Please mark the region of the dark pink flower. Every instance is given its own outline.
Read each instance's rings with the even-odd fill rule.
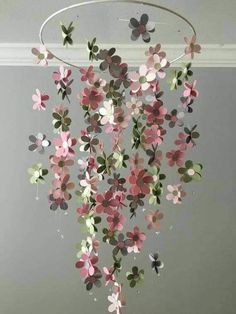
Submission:
[[[70,132],[69,131],[67,132],[62,132],[60,133],[60,137],[54,139],[53,142],[56,147],[56,156],[59,157],[63,156],[61,157],[73,156],[75,152],[74,151],[72,148],[77,142],[75,138],[71,138]]]
[[[155,123],[158,124],[163,124],[164,122],[164,118],[167,112],[167,109],[163,106],[163,102],[160,100],[156,100],[158,101],[154,101],[151,105],[146,105],[144,109],[147,114],[147,122],[151,124]]]
[[[149,222],[148,226],[146,227],[149,229],[159,229],[160,227],[160,221],[163,217],[164,216],[163,213],[162,213],[158,210],[154,211],[150,211],[150,213],[145,216],[145,220]]]
[[[60,178],[53,180],[53,197],[56,199],[60,198],[65,200],[69,200],[71,198],[71,194],[67,191],[74,188],[74,184],[73,182],[69,182],[70,178],[70,175],[68,174],[63,174]]]
[[[72,72],[71,69],[67,69],[62,65],[59,67],[59,71],[55,71],[52,76],[53,80],[54,80],[58,90],[61,88],[61,83],[66,86],[69,82],[69,78]]]
[[[157,125],[153,125],[150,127],[145,129],[144,132],[144,143],[147,144],[153,144],[160,145],[163,141],[163,136],[166,132],[166,130],[162,128]]]
[[[84,253],[81,257],[81,259],[80,260],[76,262],[76,268],[81,268],[80,274],[82,278],[86,278],[89,276],[93,276],[95,271],[95,267],[94,266],[98,261],[98,257],[94,255],[90,256],[90,253]]]
[[[141,248],[143,247],[143,243],[146,238],[146,236],[142,231],[141,233],[138,227],[139,226],[135,226],[133,230],[133,232],[128,232],[126,233],[127,237],[131,239],[133,242],[133,246],[127,248],[129,253],[133,251],[135,253],[139,253]]]
[[[168,160],[168,165],[172,167],[173,166],[176,164],[176,165],[180,167],[182,166],[184,162],[183,160],[185,153],[183,151],[179,150],[171,150],[171,151],[166,153],[166,157],[170,160]]]
[[[194,53],[200,53],[201,49],[201,46],[200,45],[196,43],[196,35],[193,35],[191,39],[189,39],[186,37],[184,37],[184,39],[187,45],[188,45],[185,49],[185,54],[191,54],[191,58],[193,59],[194,57]]]
[[[132,186],[130,189],[130,192],[134,195],[138,195],[139,193],[144,194],[149,194],[150,190],[149,184],[153,182],[153,177],[147,173],[147,170],[143,169],[141,170],[137,169],[133,169],[132,171],[131,169],[131,174],[128,178],[129,181]]]
[[[77,213],[81,216],[88,214],[90,212],[90,208],[89,204],[85,203],[87,204],[82,204],[82,206],[78,208],[77,209]]]
[[[113,192],[109,191],[108,191],[103,194],[98,194],[96,197],[96,205],[95,210],[97,213],[101,213],[103,212],[108,214],[112,214],[113,212],[113,208],[116,207],[117,207],[118,203],[113,197]]]
[[[117,230],[121,231],[126,220],[126,218],[123,214],[116,210],[115,209],[112,213],[111,212],[107,218],[107,222],[109,223],[109,229],[112,231]]]
[[[186,82],[184,84],[185,89],[183,93],[183,97],[187,98],[186,99],[186,100],[183,104],[185,108],[188,104],[189,104],[192,99],[198,97],[199,93],[195,88],[196,86],[197,81],[195,79],[192,83]]]
[[[89,88],[85,88],[82,92],[82,98],[80,102],[82,106],[88,106],[94,110],[96,110],[101,102],[103,101],[104,97],[102,93],[100,91],[93,87]]]
[[[79,71],[82,75],[81,77],[81,81],[85,81],[90,83],[91,84],[92,84],[95,73],[94,74],[94,69],[92,65],[91,65],[87,68],[80,68]]]

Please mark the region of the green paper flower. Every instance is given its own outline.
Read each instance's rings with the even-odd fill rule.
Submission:
[[[132,268],[132,272],[127,272],[126,275],[128,281],[129,279],[130,283],[130,287],[132,288],[136,286],[136,284],[141,283],[139,282],[143,281],[144,277],[144,271],[143,269],[139,270],[137,266],[135,266]]]
[[[183,62],[182,67],[182,77],[186,80],[188,80],[189,76],[192,76],[193,74],[193,73],[190,69],[191,67],[191,63],[184,64]]]
[[[196,131],[197,125],[195,125],[190,129],[186,127],[184,129],[185,133],[187,134],[186,141],[187,144],[191,142],[195,147],[196,144],[194,140],[195,139],[199,138],[200,134]]]
[[[78,220],[78,221],[82,226],[82,232],[88,232],[92,235],[96,232],[98,231],[96,226],[95,225],[101,222],[101,217],[97,216],[97,217],[92,216],[95,214],[92,212],[87,213],[89,214],[84,214],[84,215],[79,217]]]
[[[179,71],[173,70],[172,69],[171,74],[167,82],[170,84],[170,90],[174,90],[174,89],[176,90],[178,86],[181,86],[182,84],[181,75],[182,77],[182,71]]]
[[[69,127],[71,123],[71,119],[68,116],[69,110],[64,108],[64,111],[63,109],[58,111],[59,112],[53,112],[52,117],[53,115],[54,121],[53,119],[53,124],[55,129],[60,129],[64,132],[69,131]]]
[[[98,167],[97,172],[98,173],[106,174],[106,173],[110,175],[112,169],[114,164],[113,154],[112,154],[108,156],[103,151],[103,155],[97,157],[97,161],[100,166]]]
[[[89,52],[89,60],[91,61],[95,60],[97,61],[98,59],[97,54],[99,50],[99,48],[96,44],[96,38],[92,38],[94,39],[90,42],[88,41],[87,47]]]
[[[71,22],[67,28],[63,23],[61,23],[61,27],[63,40],[63,46],[73,45],[72,34],[74,30],[73,22]]]
[[[30,176],[30,183],[33,184],[41,183],[42,185],[45,182],[44,177],[44,176],[48,174],[48,170],[46,169],[42,169],[42,164],[40,163],[36,163],[38,164],[34,164],[31,168],[28,168],[28,173]]]
[[[123,167],[126,168],[127,168],[126,162],[129,158],[130,157],[126,154],[125,153],[125,149],[119,152],[119,151],[113,153],[113,156],[112,156],[115,162],[114,165],[115,168],[119,168],[119,169]]]
[[[163,185],[161,181],[165,179],[166,177],[166,175],[164,174],[160,174],[160,168],[158,167],[151,167],[149,171],[153,176],[153,183],[150,184],[152,194],[149,199],[149,204],[152,205],[161,204],[160,197],[163,193]]]
[[[193,181],[191,180],[198,181],[201,179],[201,172],[203,167],[202,164],[195,164],[190,160],[189,160],[185,162],[185,167],[182,167],[178,169],[178,172],[182,175],[180,179],[186,183]]]

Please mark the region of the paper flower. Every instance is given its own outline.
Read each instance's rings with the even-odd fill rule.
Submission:
[[[98,59],[97,54],[99,50],[99,48],[96,44],[96,38],[93,38],[91,42],[88,41],[87,48],[88,46],[89,56],[89,60],[91,61],[95,60],[97,61]]]
[[[53,118],[53,122],[54,128],[58,131],[62,131],[64,132],[69,131],[69,127],[71,123],[71,119],[68,116],[69,110],[64,105],[60,105],[54,107],[52,115],[54,119]]]
[[[102,274],[100,270],[96,267],[93,269],[95,269],[94,274],[92,276],[88,276],[85,280],[86,288],[88,291],[92,289],[94,284],[97,287],[101,287],[101,281],[100,279],[102,278]]]
[[[196,131],[197,125],[195,125],[191,128],[189,128],[185,127],[184,129],[186,136],[186,143],[191,145],[190,146],[192,147],[196,145],[195,140],[195,139],[199,138],[200,134]]]
[[[192,65],[190,61],[189,63],[185,64],[184,62],[182,65],[182,75],[185,80],[188,80],[189,76],[192,76],[193,74],[192,69],[191,71],[191,67]]]
[[[172,150],[166,153],[166,157],[170,160],[168,160],[168,165],[171,167],[173,167],[175,164],[180,167],[182,166],[184,162],[183,159],[185,155],[184,151],[178,150]]]
[[[131,156],[129,160],[130,164],[130,168],[133,169],[142,169],[144,165],[144,159],[140,157],[139,153],[137,151],[135,154]]]
[[[35,110],[39,109],[38,110],[40,111],[41,110],[46,110],[46,106],[45,102],[49,99],[49,96],[47,94],[41,93],[39,89],[36,89],[36,94],[32,95],[32,100],[34,101],[33,108]]]
[[[63,173],[68,173],[69,171],[69,167],[73,166],[74,165],[74,161],[73,160],[68,158],[69,157],[62,157],[64,156],[58,157],[54,155],[53,154],[50,158],[51,166],[50,166],[53,173],[56,174],[60,175]]]
[[[69,78],[71,74],[72,73],[70,69],[66,69],[62,64],[59,68],[59,71],[54,71],[52,77],[56,85],[58,92],[58,94],[61,94],[63,101],[66,97],[70,103],[68,95],[70,95],[72,91],[71,86],[72,82],[73,84],[73,79],[69,79]]]
[[[197,81],[195,80],[191,83],[185,82],[184,85],[185,89],[183,93],[183,97],[187,99],[186,100],[183,104],[184,107],[186,108],[186,107],[190,102],[193,98],[195,98],[199,96],[199,92],[195,89]]]
[[[145,105],[144,110],[144,111],[147,115],[147,119],[148,123],[152,124],[154,123],[159,125],[164,123],[164,119],[166,114],[167,114],[167,109],[163,106],[163,102],[160,100],[155,101],[149,105]]]
[[[111,293],[113,294],[108,296],[108,301],[111,303],[108,308],[108,311],[111,313],[115,311],[116,311],[116,314],[121,314],[120,310],[121,306],[122,306],[120,301],[119,298],[119,294],[117,293]]]
[[[65,199],[67,202],[71,197],[71,195],[68,190],[72,190],[74,188],[74,184],[73,182],[69,182],[70,178],[70,175],[68,174],[63,174],[57,179],[53,180],[53,196],[55,199],[62,198],[60,199]]]
[[[42,185],[45,182],[44,177],[44,176],[48,174],[48,170],[47,169],[43,169],[41,163],[36,163],[38,164],[34,164],[31,168],[28,168],[28,173],[30,176],[30,183],[33,184],[41,183]]]
[[[109,243],[116,247],[113,250],[113,255],[117,256],[116,255],[120,252],[123,256],[126,256],[128,253],[128,247],[133,245],[133,243],[131,239],[125,239],[124,234],[122,233],[120,233],[117,239],[111,239]]]
[[[98,261],[98,257],[94,255],[90,255],[90,253],[84,253],[81,257],[79,261],[76,262],[76,268],[81,268],[80,275],[83,278],[87,278],[90,274],[90,276],[94,275],[95,271],[95,267],[94,266]]]
[[[102,125],[104,125],[108,123],[113,124],[114,122],[114,108],[112,100],[108,100],[110,101],[104,101],[103,106],[99,110],[100,115],[102,115],[101,122]]]
[[[72,34],[74,30],[73,22],[70,22],[69,26],[67,27],[63,24],[61,22],[61,28],[63,40],[63,46],[73,45]]]
[[[166,53],[163,51],[161,51],[161,44],[159,43],[157,44],[155,45],[157,46],[151,47],[153,46],[149,47],[149,48],[145,53],[146,56],[152,56],[156,54],[157,55],[161,58],[161,59],[166,57]]]
[[[188,135],[186,133],[180,132],[179,134],[178,132],[178,137],[175,141],[174,143],[179,147],[179,150],[184,151],[188,149],[186,148],[190,148],[194,146],[193,145],[191,142],[187,143],[186,140]]]
[[[110,184],[111,185],[110,190],[110,191],[114,193],[114,192],[119,191],[126,191],[125,187],[124,189],[124,184],[126,183],[126,179],[124,178],[120,178],[120,174],[113,173],[113,178],[109,178],[107,181],[109,185]]]
[[[182,84],[181,75],[182,77],[182,71],[180,71],[172,70],[169,78],[167,82],[169,83],[170,87],[170,89],[171,91],[175,89],[175,90],[179,87],[177,86],[181,86]]]
[[[98,59],[103,60],[99,67],[101,71],[105,71],[108,67],[111,72],[117,69],[115,68],[121,63],[121,59],[118,55],[114,55],[115,51],[116,53],[116,48],[112,48],[108,50],[106,49],[102,50],[101,49],[97,55]]]
[[[95,210],[97,213],[101,213],[103,212],[108,214],[112,214],[113,212],[114,207],[116,207],[117,203],[117,202],[113,197],[113,192],[109,191],[108,191],[103,194],[97,194],[96,199],[96,205]]]
[[[147,61],[147,65],[148,67],[153,69],[157,74],[160,79],[161,79],[165,78],[166,74],[164,71],[164,67],[165,69],[168,65],[168,62],[166,58],[161,58],[158,54],[154,54],[149,57]]]
[[[124,88],[127,89],[130,85],[130,81],[128,77],[128,65],[125,63],[120,63],[122,64],[117,64],[116,67],[111,68],[110,73],[114,78],[118,78],[117,79],[115,82],[115,87],[116,85],[119,89],[120,88],[122,84]]]
[[[113,271],[113,267],[109,268],[105,267],[103,267],[103,270],[105,274],[105,283],[106,281],[105,285],[107,286],[110,282],[114,282],[115,280],[115,276]]]
[[[185,49],[185,51],[184,49],[185,54],[191,54],[191,59],[195,58],[194,57],[194,53],[200,53],[201,51],[201,47],[200,45],[196,43],[196,35],[193,35],[191,39],[189,39],[186,37],[184,37],[184,39],[187,45],[188,45]]]
[[[150,213],[146,215],[145,216],[145,220],[149,222],[148,226],[146,227],[149,229],[159,229],[160,227],[160,220],[163,219],[164,215],[158,210],[154,211],[150,211]]]
[[[42,134],[43,133],[38,133],[36,136],[32,135],[29,136],[29,140],[34,144],[30,144],[28,148],[29,150],[34,152],[34,151],[38,150],[39,153],[42,154],[44,153],[46,147],[50,146],[51,144],[51,142],[50,141],[46,139],[46,135]]]
[[[155,30],[155,23],[153,22],[149,22],[149,18],[147,14],[142,14],[142,15],[139,22],[136,18],[131,18],[129,24],[129,26],[132,30],[131,40],[135,41],[136,40],[141,36],[142,36],[143,41],[147,43],[150,42],[150,34],[148,33],[153,33]]]
[[[75,152],[74,151],[72,147],[77,143],[76,139],[75,138],[71,138],[70,132],[61,132],[58,138],[53,139],[53,143],[56,147],[56,151],[55,155],[58,157],[68,157],[73,156]]]
[[[126,103],[127,108],[128,108],[130,113],[132,114],[130,115],[137,115],[139,114],[141,109],[142,109],[142,101],[137,99],[138,98],[132,97],[131,96],[131,100]]]
[[[191,180],[198,181],[201,179],[201,172],[203,167],[202,165],[197,163],[195,164],[190,160],[189,160],[185,162],[185,167],[182,167],[178,169],[178,172],[182,175],[180,179],[186,183],[193,181]]]
[[[66,210],[68,209],[68,205],[66,201],[63,199],[59,198],[55,199],[53,196],[53,194],[50,194],[49,197],[50,206],[50,210],[54,211],[58,209],[59,206],[61,210]]]
[[[160,167],[161,165],[161,161],[163,157],[163,155],[162,151],[158,150],[157,151],[157,146],[154,146],[153,144],[152,149],[148,149],[147,148],[146,153],[149,157],[148,164],[153,167],[153,166]]]
[[[130,231],[126,233],[127,237],[132,240],[133,244],[132,246],[128,247],[128,251],[129,253],[133,252],[138,254],[143,246],[143,244],[144,240],[145,242],[146,236],[142,231],[141,233],[138,226],[135,226],[132,232]]]
[[[159,277],[160,273],[159,275],[159,269],[163,268],[164,265],[163,264],[159,259],[159,254],[157,253],[153,253],[155,254],[149,254],[149,257],[151,261],[151,266],[154,271],[155,269],[155,271]]]
[[[127,272],[126,275],[128,281],[130,281],[130,287],[132,288],[136,286],[136,284],[141,283],[139,282],[143,281],[144,277],[144,271],[143,269],[139,270],[137,266],[133,266],[135,267],[132,267],[132,272]]]
[[[186,193],[184,192],[181,184],[177,184],[175,185],[167,185],[167,189],[170,193],[166,195],[166,199],[173,202],[173,204],[181,204],[182,200],[182,198],[186,196]]]
[[[126,220],[126,218],[123,214],[116,210],[114,210],[111,214],[110,212],[108,218],[107,216],[107,221],[109,224],[109,229],[112,230],[116,230],[121,231]]]
[[[49,65],[48,64],[48,60],[49,60],[53,59],[53,55],[48,51],[44,45],[40,45],[40,47],[38,48],[32,48],[31,52],[36,56],[33,61],[35,62],[33,63],[39,64],[43,66]]]
[[[129,181],[132,186],[131,185],[130,192],[134,195],[138,195],[139,193],[144,194],[149,194],[150,190],[149,184],[153,182],[153,180],[152,176],[148,174],[148,172],[144,169],[141,170],[137,169],[133,169],[132,171],[131,169],[131,174],[128,178]]]
[[[82,180],[80,180],[80,185],[84,188],[83,192],[83,196],[88,197],[90,197],[92,193],[96,194],[97,192],[97,187],[99,179],[97,176],[91,176],[87,171],[86,173],[86,177]]]
[[[142,91],[146,91],[150,88],[151,84],[151,82],[155,80],[156,76],[156,72],[153,70],[148,69],[148,67],[144,64],[139,67],[139,71],[137,72],[130,72],[128,75],[128,76],[131,81],[131,83],[130,88],[133,93],[137,93],[141,90]]]
[[[184,125],[183,124],[182,120],[181,119],[182,115],[183,117],[183,113],[177,113],[179,112],[175,109],[174,108],[171,112],[166,114],[165,117],[166,120],[169,121],[169,127],[171,128],[175,127],[176,123],[177,124],[180,126]]]
[[[85,88],[82,92],[80,104],[83,106],[86,106],[94,110],[96,110],[101,102],[102,102],[104,98],[102,92],[93,87],[89,88]]]
[[[100,223],[101,221],[101,217],[98,216],[94,217],[94,214],[91,210],[90,212],[82,214],[78,219],[78,221],[81,225],[81,228],[82,232],[89,232],[92,236],[96,231],[97,233],[97,228],[95,225]]]
[[[143,140],[145,144],[161,145],[163,141],[163,136],[166,132],[166,130],[162,128],[157,125],[153,125],[148,128],[145,129],[143,133],[144,137],[144,140]]]

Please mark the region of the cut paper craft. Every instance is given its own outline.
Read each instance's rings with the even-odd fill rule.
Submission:
[[[184,202],[186,195],[186,185],[201,179],[203,167],[201,163],[188,160],[191,150],[197,147],[200,134],[196,123],[188,126],[188,119],[196,105],[199,94],[190,63],[182,64],[180,69],[171,70],[169,58],[159,43],[147,48],[145,61],[136,68],[131,69],[117,53],[115,47],[100,49],[95,37],[87,43],[89,62],[97,61],[98,65],[97,69],[92,65],[73,70],[62,65],[52,73],[52,82],[58,95],[53,98],[54,107],[47,111],[51,117],[53,138],[50,142],[43,133],[33,130],[30,140],[29,150],[47,154],[51,180],[47,197],[50,210],[68,212],[72,210],[72,198],[77,202],[76,210],[78,229],[82,236],[76,248],[75,266],[85,288],[93,296],[96,289],[104,285],[110,292],[108,298],[108,312],[120,314],[126,304],[123,286],[136,287],[144,280],[144,274],[151,272],[150,265],[133,265],[145,251],[152,240],[159,241],[159,232],[167,227],[163,223],[165,210],[164,205],[168,205],[168,211]],[[149,42],[151,33],[155,31],[155,23],[150,22],[147,14],[142,14],[139,20],[131,17],[129,26],[132,30],[131,40],[136,40],[141,37],[144,42]],[[31,184],[45,183],[48,170],[39,162],[28,169]],[[45,110],[49,96],[37,89],[32,98],[34,110]],[[45,46],[32,50],[37,62],[44,66],[51,57]],[[63,44],[69,47],[73,44],[72,35],[74,28],[72,22],[68,27],[61,25],[63,36]],[[201,50],[194,37],[185,41],[187,46],[184,53],[192,56]],[[149,254],[152,269],[159,275],[163,264],[159,259],[159,253]],[[66,106],[65,102],[70,100],[71,90],[75,96],[70,105]],[[72,84],[77,75],[81,84]],[[168,83],[171,91],[163,93],[163,89],[167,90]],[[108,258],[104,259],[104,248]],[[173,91],[171,102],[168,97]],[[76,106],[80,114],[75,114]],[[127,260],[131,263],[127,270]],[[173,140],[169,143],[171,136]]]

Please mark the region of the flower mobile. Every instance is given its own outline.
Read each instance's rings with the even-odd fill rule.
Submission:
[[[188,128],[185,121],[195,108],[195,102],[199,94],[196,80],[192,80],[191,62],[183,65],[181,70],[169,70],[170,61],[159,43],[146,49],[146,61],[135,71],[129,69],[129,65],[123,61],[121,56],[117,55],[116,48],[100,49],[95,38],[88,42],[88,60],[99,62],[98,72],[94,65],[74,71],[73,75],[79,75],[81,80],[86,86],[77,95],[78,101],[76,105],[81,107],[84,112],[84,124],[79,134],[73,135],[70,130],[71,124],[79,122],[70,113],[70,97],[73,87],[72,70],[62,64],[58,71],[52,72],[52,78],[62,103],[51,108],[47,103],[49,96],[37,88],[33,98],[33,109],[40,115],[45,111],[51,113],[55,136],[48,140],[41,130],[37,135],[30,135],[30,152],[45,154],[50,147],[54,150],[48,156],[49,165],[45,168],[40,161],[28,169],[31,184],[44,184],[49,172],[53,178],[48,193],[49,207],[51,211],[61,210],[65,211],[70,210],[70,201],[73,196],[77,199],[78,228],[85,235],[78,247],[77,259],[75,265],[87,290],[99,288],[103,283],[111,288],[112,294],[108,296],[109,306],[107,311],[119,314],[126,303],[123,292],[123,286],[136,287],[146,278],[142,265],[133,265],[131,269],[125,269],[127,255],[142,254],[146,239],[160,229],[164,215],[160,206],[164,198],[176,205],[180,205],[186,196],[185,185],[201,179],[202,164],[187,158],[188,151],[196,147],[199,136],[196,124]],[[142,14],[139,21],[132,17],[126,29],[131,29],[131,40],[142,40],[148,44],[151,35],[155,30],[155,23],[150,22],[147,14]],[[168,107],[161,87],[167,82],[171,91],[180,90],[179,108]],[[53,56],[44,45],[37,49],[33,47],[32,52],[36,56],[35,62],[45,66]],[[63,46],[73,46],[73,36],[74,27],[72,21],[67,28],[61,23]],[[193,58],[195,53],[201,53],[195,34],[191,39],[184,38],[187,46],[183,52]],[[159,252],[155,251],[146,256],[150,263],[150,270],[154,270],[158,276],[163,265],[159,258]],[[110,265],[104,265],[99,253],[104,245],[110,247],[111,261]],[[171,129],[176,129],[176,137],[170,150],[165,150],[166,137]],[[176,172],[180,179],[170,183],[168,173],[163,173],[162,164],[168,165],[170,171]],[[137,216],[143,217],[147,229],[143,230],[135,221]],[[71,175],[72,171],[77,173],[78,181],[72,182]],[[126,277],[126,281],[120,281],[122,271]],[[106,137],[110,140],[109,148],[104,141]],[[129,142],[130,150],[123,146]],[[143,206],[150,208],[143,213]],[[134,227],[129,224],[133,219]]]

